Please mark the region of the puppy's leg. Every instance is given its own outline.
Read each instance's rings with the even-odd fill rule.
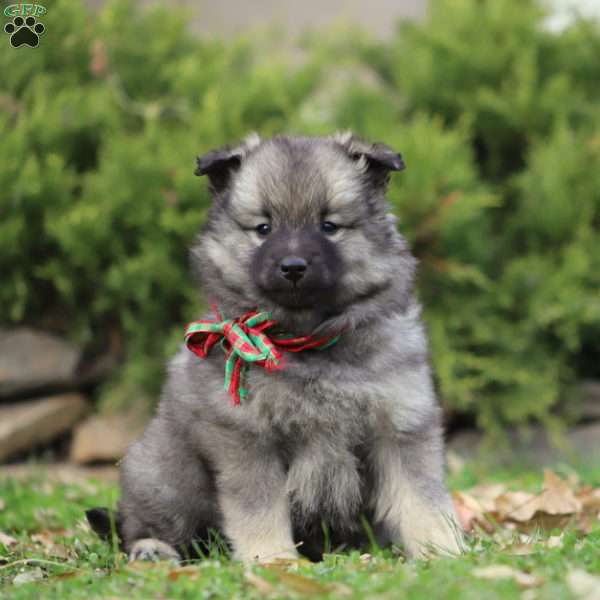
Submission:
[[[235,558],[246,562],[260,561],[267,562],[277,558],[294,558],[298,556],[293,539],[289,503],[286,491],[286,475],[282,465],[276,454],[264,446],[250,442],[241,444],[238,442],[221,445],[227,458],[217,463],[217,484],[219,503],[223,516],[223,529],[233,546]]]
[[[129,554],[131,560],[152,560],[178,557],[175,548],[188,546],[194,539],[197,532],[206,527],[219,528],[219,521],[214,484],[198,456],[188,445],[183,436],[173,429],[173,424],[158,417],[153,420],[140,440],[130,448],[121,465],[121,477],[122,497],[119,507],[120,527],[124,548]]]
[[[433,426],[429,431],[415,433],[399,438],[381,438],[375,444],[372,457],[376,480],[375,513],[376,524],[383,525],[384,530],[393,542],[402,542],[410,557],[424,557],[434,553],[458,554],[463,550],[462,533],[457,521],[449,494],[444,483],[444,475],[441,430]]]

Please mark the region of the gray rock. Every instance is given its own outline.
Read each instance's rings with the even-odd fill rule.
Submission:
[[[41,390],[65,387],[73,380],[81,355],[80,350],[64,340],[50,334],[27,328],[0,329],[0,398],[21,395],[29,395]]]
[[[456,434],[448,441],[447,448],[452,459],[467,462],[481,459],[494,465],[510,465],[519,464],[523,466],[537,468],[563,462],[575,462],[579,464],[598,464],[600,460],[600,422],[577,426],[558,436],[551,436],[547,430],[541,427],[532,427],[523,432],[510,431],[504,444],[495,444],[492,448],[487,444],[483,433],[475,431],[467,431]]]
[[[47,442],[67,431],[84,416],[88,409],[85,398],[79,394],[64,394],[39,399],[10,404],[0,405],[0,461],[14,454]]]
[[[70,453],[72,461],[78,464],[83,464],[95,462],[115,462],[122,458],[130,444],[136,439],[143,429],[142,425],[131,417],[123,415],[95,415],[90,417],[76,427]]]
[[[580,387],[581,399],[578,408],[578,415],[581,419],[590,420],[600,420],[600,381],[594,380],[586,380],[581,383]]]

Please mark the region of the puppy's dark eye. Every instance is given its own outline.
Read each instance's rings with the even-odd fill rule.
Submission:
[[[267,236],[271,231],[271,225],[267,223],[262,223],[260,224],[255,227],[257,233],[261,236]]]
[[[321,230],[325,233],[330,234],[335,233],[338,229],[338,225],[330,221],[325,221],[321,223]]]

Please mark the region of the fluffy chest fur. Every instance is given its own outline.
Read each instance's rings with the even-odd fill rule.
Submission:
[[[414,303],[404,314],[397,314],[377,320],[358,330],[342,334],[338,344],[324,350],[284,355],[284,369],[269,374],[259,367],[250,367],[247,380],[250,396],[245,406],[236,410],[264,435],[294,435],[304,439],[320,433],[352,436],[357,442],[376,431],[378,435],[386,432],[392,435],[417,429],[436,404],[431,382],[425,333],[420,318],[420,307]]]

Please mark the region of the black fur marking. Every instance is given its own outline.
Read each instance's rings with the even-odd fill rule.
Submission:
[[[120,528],[120,516],[114,511],[104,507],[97,507],[87,510],[85,514],[88,522],[92,530],[103,540],[111,541],[115,535],[119,541],[121,537]]]

